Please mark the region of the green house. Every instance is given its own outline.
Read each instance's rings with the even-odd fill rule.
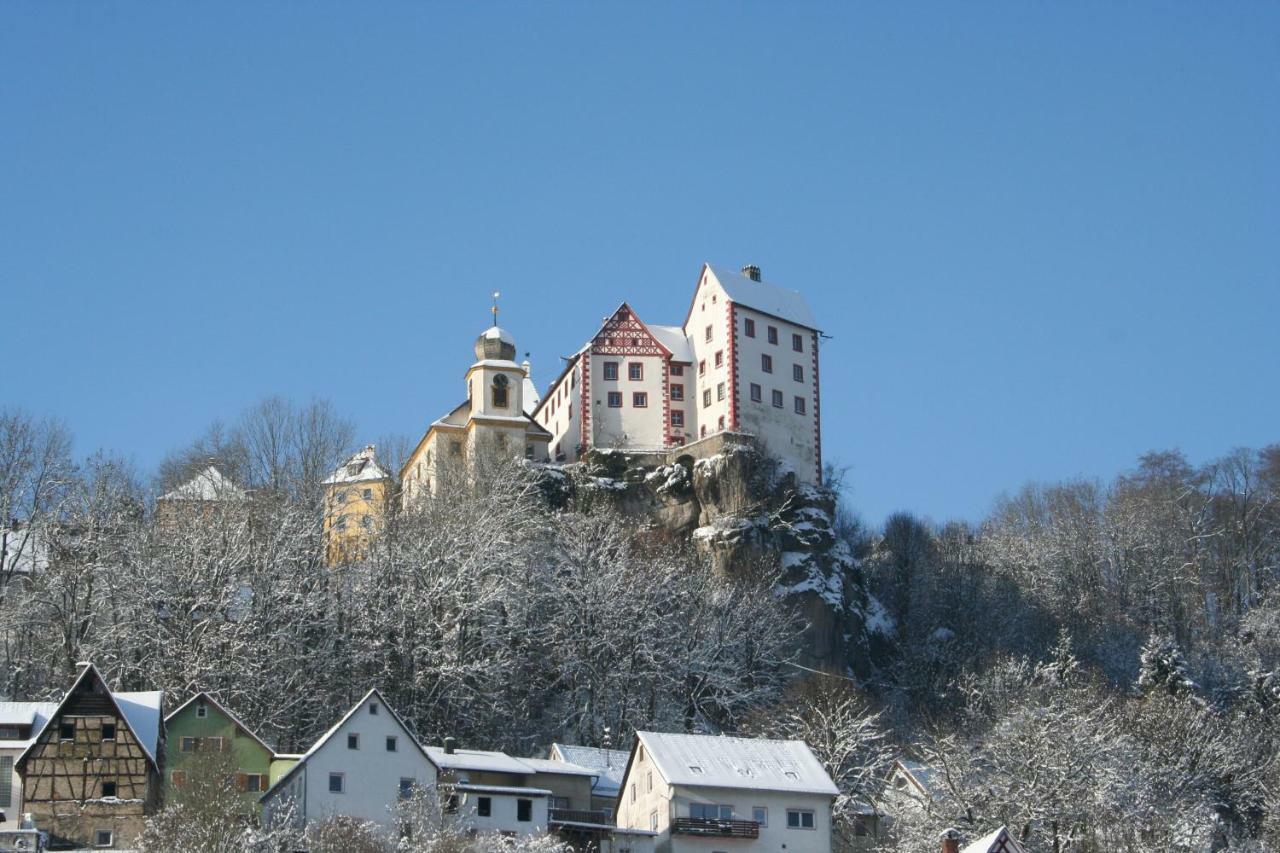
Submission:
[[[166,718],[166,727],[169,733],[165,765],[164,793],[166,802],[180,796],[184,786],[193,785],[201,774],[216,774],[218,778],[231,778],[237,791],[242,791],[247,812],[258,812],[258,798],[271,782],[296,762],[296,757],[279,755],[234,715],[205,691],[193,696]]]

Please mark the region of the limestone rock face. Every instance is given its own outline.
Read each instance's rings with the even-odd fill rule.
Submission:
[[[801,640],[803,664],[866,676],[870,670],[867,618],[874,622],[878,604],[868,596],[856,559],[834,532],[835,495],[824,488],[798,484],[793,472],[782,470],[750,443],[725,444],[715,454],[699,459],[680,455],[672,463],[653,454],[629,455],[619,451],[590,451],[581,462],[561,469],[569,480],[567,501],[585,512],[603,506],[636,520],[637,524],[668,536],[687,537],[710,558],[718,571],[730,578],[763,569],[778,572],[777,593],[793,602],[809,625]]]

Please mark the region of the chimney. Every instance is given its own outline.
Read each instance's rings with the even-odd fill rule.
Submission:
[[[444,740],[444,752],[447,754],[454,754],[456,750],[457,744],[456,739],[452,737],[446,737]]]
[[[940,836],[941,846],[941,853],[959,853],[960,849],[960,832],[953,827],[943,831]]]
[[[761,271],[759,266],[755,265],[746,265],[741,268],[742,274],[754,281],[761,282]]]

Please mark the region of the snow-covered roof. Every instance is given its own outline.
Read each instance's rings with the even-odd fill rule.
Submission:
[[[541,399],[531,375],[531,365],[527,358],[521,365],[525,373],[522,385],[522,410],[528,416],[532,416],[536,410]]]
[[[895,763],[904,774],[922,793],[931,798],[936,797],[936,783],[937,769],[911,760],[899,759]]]
[[[692,363],[693,359],[692,349],[683,329],[679,326],[647,325],[648,329],[659,342],[670,351],[675,361]]]
[[[790,741],[671,733],[637,732],[637,745],[645,748],[667,782],[673,785],[725,788],[743,788],[836,796],[840,792],[804,741]]]
[[[367,445],[341,465],[327,478],[323,481],[324,485],[376,481],[390,479],[390,473],[378,463],[376,456],[376,449],[374,445]]]
[[[154,762],[159,752],[163,698],[163,691],[146,691],[144,692],[113,692],[112,695],[118,707],[126,719],[133,734]]]
[[[593,787],[593,794],[602,797],[615,796],[621,788],[623,775],[626,769],[629,753],[623,750],[615,750],[584,746],[555,743],[552,747],[552,756],[558,755],[566,762],[590,769],[597,777]]]
[[[514,336],[508,331],[495,325],[485,330],[480,337],[491,340],[496,339],[515,347],[515,342]]]
[[[503,752],[465,749],[456,749],[450,754],[441,747],[427,746],[426,751],[434,763],[442,770],[470,770],[482,772],[494,772],[527,775],[537,772],[521,760],[508,755]]]
[[[533,771],[539,773],[545,773],[596,777],[598,771],[569,762],[549,759],[520,757],[519,761],[527,766]]]
[[[38,732],[42,730],[48,721],[57,711],[58,703],[50,702],[19,702],[5,701],[0,703],[0,726],[29,727],[31,738],[10,740],[0,739],[0,749],[25,749]]]
[[[449,786],[455,790],[472,792],[505,794],[521,796],[551,796],[554,792],[548,789],[513,786],[507,786],[485,785],[465,783],[455,783]]]
[[[1024,853],[1024,848],[1018,840],[1010,835],[1006,827],[1002,826],[994,832],[964,847],[961,853]]]
[[[294,775],[307,765],[308,761],[333,738],[350,718],[372,698],[376,698],[396,722],[412,744],[431,762],[432,758],[408,728],[401,717],[386,701],[377,689],[371,689],[356,703],[304,753],[297,757],[297,762],[261,795],[258,802],[265,802],[270,796],[283,789]],[[279,755],[275,758],[292,758],[292,755]]]
[[[732,301],[789,322],[812,329],[818,329],[817,321],[800,293],[763,281],[756,281],[739,272],[707,264],[708,268]]]
[[[160,496],[157,500],[225,501],[242,501],[247,499],[246,492],[223,475],[216,467],[211,465],[190,480],[171,491]]]
[[[0,574],[14,574],[29,575],[41,572],[48,568],[48,544],[43,530],[25,523],[19,523],[16,528],[10,528],[0,532],[0,537],[4,538],[3,555],[0,559]]]
[[[173,720],[176,716],[197,700],[201,700],[217,709],[223,716],[227,718],[246,735],[251,738],[271,754],[273,758],[287,757],[275,753],[274,749],[263,740],[234,714],[219,702],[209,693],[202,691],[197,693],[165,717],[166,724]]]

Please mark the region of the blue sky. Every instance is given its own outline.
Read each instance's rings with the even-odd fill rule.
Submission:
[[[503,320],[532,357],[540,386],[623,298],[651,322],[680,322],[701,262],[761,265],[768,279],[804,291],[831,336],[822,356],[826,456],[849,469],[853,505],[874,523],[898,508],[942,519],[982,517],[994,497],[1027,481],[1116,474],[1148,449],[1178,447],[1199,462],[1238,446],[1280,442],[1280,49],[1280,3],[663,4],[188,4],[8,3],[0,9],[0,287],[3,291],[1,403],[65,419],[83,451],[114,447],[146,470],[164,454],[269,393],[327,396],[359,423],[361,438],[420,431],[460,399],[472,340],[486,323],[489,291],[503,290]]]

